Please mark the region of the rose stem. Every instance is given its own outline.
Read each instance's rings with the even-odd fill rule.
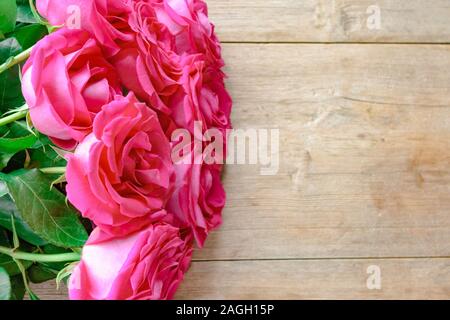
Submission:
[[[46,174],[65,174],[66,170],[66,167],[51,167],[49,168],[40,168],[40,171]]]
[[[25,260],[29,261],[49,263],[54,262],[62,262],[79,261],[81,258],[81,254],[74,252],[70,253],[54,254],[40,254],[15,251],[12,249],[4,247],[0,247],[0,253],[7,255],[15,259],[20,260]]]
[[[30,55],[32,50],[32,47],[28,49],[13,57],[12,57],[6,61],[6,62],[1,65],[0,66],[0,74],[7,70],[8,69],[22,62],[27,59]]]
[[[17,112],[3,118],[0,118],[0,126],[3,126],[21,119],[25,117],[27,115],[28,111],[29,110],[22,110]]]

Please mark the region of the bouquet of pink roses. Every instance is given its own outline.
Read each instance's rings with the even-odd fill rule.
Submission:
[[[32,299],[37,298],[28,285],[54,279],[67,281],[70,299],[171,299],[189,267],[193,248],[203,246],[209,232],[220,225],[226,196],[220,180],[226,149],[226,134],[230,127],[231,100],[225,88],[220,45],[208,17],[206,4],[201,0],[1,0],[0,5],[0,292],[0,299],[21,299],[26,291]]]

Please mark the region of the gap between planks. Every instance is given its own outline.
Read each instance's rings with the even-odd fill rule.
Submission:
[[[201,263],[193,262],[175,297],[177,299],[300,299],[448,299],[450,295],[450,279],[449,275],[450,259],[378,259],[348,260],[336,259],[324,261],[306,261],[302,260],[284,261],[217,261]],[[57,291],[55,282],[48,282],[38,285],[32,285],[33,290],[43,299],[67,299],[67,290],[64,286]],[[373,267],[378,267],[381,283],[380,290],[370,290],[367,284],[372,274]]]
[[[447,19],[450,14],[450,7],[447,0],[333,0],[207,0],[211,21],[216,24],[216,30],[222,42],[228,41],[291,42],[382,42],[395,43],[399,42],[412,43],[418,42],[429,43],[441,43],[450,41],[450,26]],[[373,21],[374,17],[380,24],[368,26],[369,20]]]
[[[280,170],[277,176],[260,176],[257,166],[227,166],[224,178],[228,199],[222,228],[212,233],[204,249],[195,253],[195,260],[222,261],[237,259],[269,259],[401,257],[447,257],[450,253],[450,218],[448,214],[450,206],[450,128],[449,123],[450,77],[446,71],[450,68],[450,46],[389,44],[357,45],[338,44],[290,45],[225,44],[223,50],[229,76],[227,83],[235,103],[232,117],[235,128],[280,128]]]
[[[329,42],[307,41],[222,41],[221,44],[247,44],[252,45],[250,44],[261,45],[271,44],[290,45],[301,45],[308,44],[315,45],[313,44],[322,45],[380,45],[425,45],[429,46],[438,45],[450,45],[450,42],[435,42],[431,43],[423,42],[342,42],[336,41],[338,42]]]
[[[238,259],[211,259],[207,260],[195,259],[192,260],[193,263],[223,262],[234,262],[267,261],[341,261],[353,261],[376,260],[432,260],[434,259],[439,260],[443,260],[450,259],[450,256],[400,256],[396,257],[394,256],[390,257],[389,256],[385,257],[311,257],[289,258],[267,258],[245,259],[246,258]]]

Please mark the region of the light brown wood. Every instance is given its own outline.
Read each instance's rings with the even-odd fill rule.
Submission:
[[[435,43],[450,42],[450,6],[447,0],[287,0],[209,0],[208,4],[212,21],[216,24],[218,33],[222,41],[243,42],[390,42],[394,43],[405,42]],[[381,15],[380,29],[375,28],[370,19],[374,13],[372,5],[378,5]],[[367,22],[369,18],[369,28]]]
[[[355,260],[269,261],[210,262],[194,263],[178,292],[177,299],[309,299],[438,299],[448,299],[450,295],[450,259],[434,260],[409,259],[403,260]],[[379,267],[381,278],[380,289],[368,289],[367,283],[371,266]]]
[[[445,46],[373,45],[225,45],[224,55],[228,62],[229,86],[235,101],[233,116],[235,128],[280,128],[280,170],[277,176],[261,176],[257,166],[229,165],[226,170],[225,183],[228,194],[228,205],[225,211],[223,227],[211,235],[206,248],[195,255],[199,259],[239,259],[351,257],[450,256],[449,190],[450,166],[450,72],[450,48]]]
[[[62,285],[58,289],[56,283],[55,279],[47,282],[39,284],[31,284],[30,286],[34,293],[42,300],[68,300],[68,291],[66,285]],[[29,300],[29,296],[26,294],[25,299]]]
[[[234,261],[194,262],[177,294],[176,299],[331,299],[447,299],[450,294],[450,278],[448,274],[450,267],[450,259],[414,259],[338,260],[244,261]],[[35,287],[36,291],[42,299],[66,299],[67,295],[65,287],[57,291],[54,282],[49,282]],[[381,278],[380,289],[369,289],[367,285],[368,280],[372,273],[372,266],[379,268]]]

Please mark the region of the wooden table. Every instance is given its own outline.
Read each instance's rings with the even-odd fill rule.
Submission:
[[[181,299],[295,299],[450,298],[450,44],[450,1],[444,0],[209,0],[210,14],[223,45],[229,89],[234,99],[233,121],[236,128],[278,128],[280,132],[280,168],[277,176],[261,176],[258,166],[233,165],[227,166],[224,180],[228,195],[223,227],[211,235],[204,250],[195,254],[195,260],[177,296]],[[42,298],[65,298],[65,292],[56,293],[53,284],[45,284],[36,289]],[[371,20],[377,13],[377,3],[381,16],[380,28]],[[381,280],[374,288],[372,280],[379,275]]]

